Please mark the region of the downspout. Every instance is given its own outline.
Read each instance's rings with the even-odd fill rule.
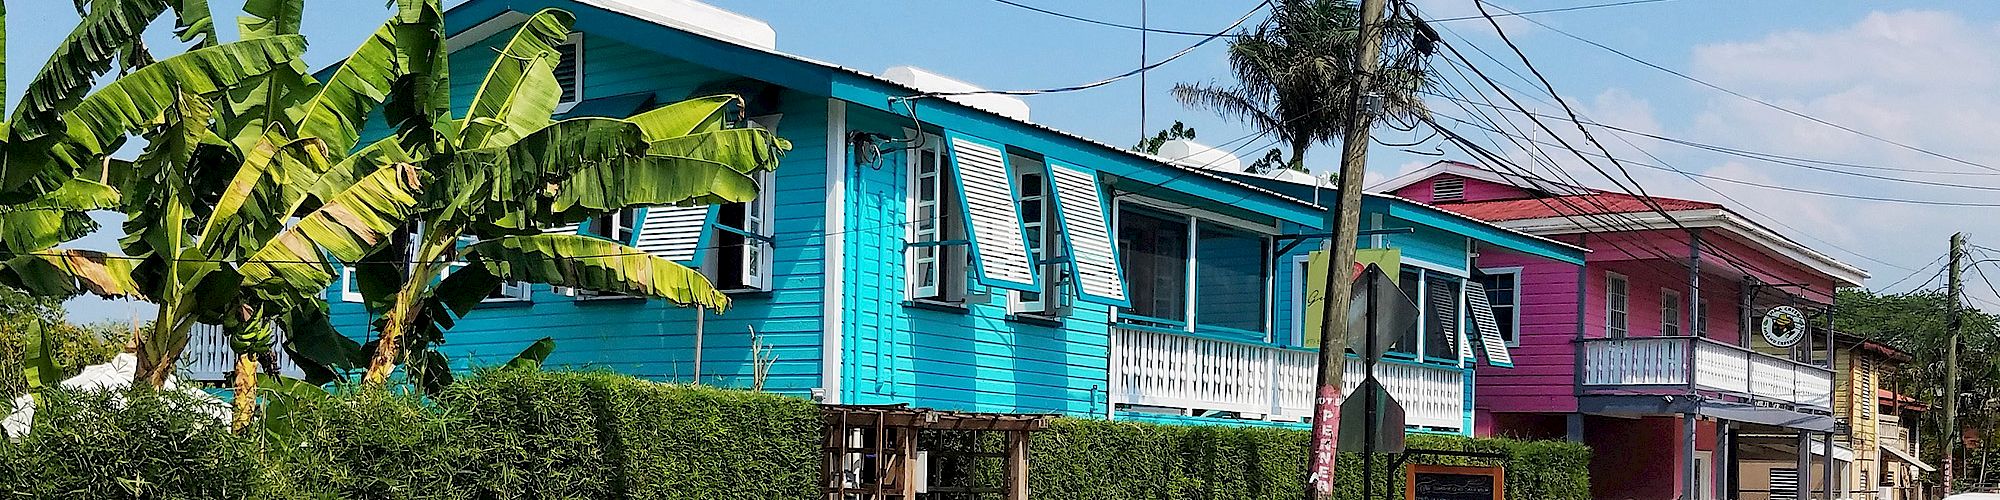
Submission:
[[[826,145],[825,212],[823,244],[823,280],[821,375],[821,403],[838,404],[842,402],[843,380],[845,281],[844,277],[845,203],[847,164],[845,101],[829,98],[827,104]]]

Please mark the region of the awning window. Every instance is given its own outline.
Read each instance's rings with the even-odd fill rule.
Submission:
[[[1095,173],[1050,161],[1049,166],[1054,190],[1061,235],[1068,259],[1079,300],[1117,307],[1129,306],[1115,244],[1111,234],[1106,199]]]
[[[999,147],[960,136],[952,136],[950,140],[952,164],[957,173],[950,179],[958,184],[961,204],[969,229],[975,276],[981,284],[998,288],[1032,292],[1040,290],[1033,262],[1029,255],[1021,215],[1015,200],[1012,176],[1002,151]]]

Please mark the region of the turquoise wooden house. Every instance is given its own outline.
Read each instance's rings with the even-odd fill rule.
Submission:
[[[582,224],[572,230],[619,240],[698,267],[735,299],[731,310],[698,318],[696,310],[622,296],[594,296],[535,286],[509,287],[459,321],[441,348],[461,366],[499,363],[542,336],[556,339],[551,366],[607,369],[647,378],[771,390],[843,404],[907,403],[930,408],[1167,420],[1221,418],[1297,423],[1308,414],[1315,354],[1299,345],[1304,255],[1324,244],[1323,212],[1297,184],[1269,188],[1169,159],[1137,153],[1034,124],[1024,102],[988,94],[944,95],[977,88],[915,67],[893,68],[879,76],[779,52],[774,31],[759,21],[686,0],[468,0],[448,12],[455,74],[480,74],[516,22],[543,8],[565,8],[578,18],[558,75],[566,88],[562,112],[570,116],[623,116],[693,96],[732,92],[748,97],[743,116],[794,144],[754,203],[710,207],[637,209]],[[1372,237],[1363,246],[1400,246],[1429,317],[1428,329],[1381,373],[1409,409],[1411,426],[1442,432],[1468,433],[1472,392],[1464,286],[1473,252],[1507,252],[1567,263],[1581,262],[1581,250],[1399,199],[1374,195],[1366,202],[1370,225],[1410,229]],[[353,336],[365,337],[367,319],[350,287],[336,285],[336,321]],[[476,79],[457,78],[459,103],[471,99]]]

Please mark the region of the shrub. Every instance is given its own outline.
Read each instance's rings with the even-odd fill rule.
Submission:
[[[1276,428],[1166,425],[1118,421],[1059,419],[1047,430],[1035,435],[1031,444],[1031,490],[1036,499],[1253,499],[1302,497],[1310,437],[1308,431]],[[1500,453],[1508,458],[1492,459],[1417,455],[1409,463],[1448,465],[1505,465],[1507,472],[1506,497],[1523,500],[1589,500],[1588,447],[1567,442],[1534,442],[1433,435],[1410,435],[1409,448]],[[1336,480],[1339,499],[1361,499],[1363,458],[1355,454],[1343,454]],[[1376,458],[1377,498],[1401,498],[1402,473],[1390,474],[1391,457],[1382,454]]]

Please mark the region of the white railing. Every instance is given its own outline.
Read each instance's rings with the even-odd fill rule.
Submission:
[[[1310,415],[1317,367],[1317,352],[1142,330],[1113,328],[1112,376],[1115,383],[1113,403],[1191,410],[1227,411],[1281,421],[1298,421]],[[1452,368],[1385,362],[1376,366],[1376,376],[1405,409],[1407,425],[1456,430],[1464,427],[1464,379],[1461,371]],[[1362,364],[1352,358],[1346,366],[1344,393],[1351,393],[1362,379]]]
[[[1830,370],[1706,339],[1691,339],[1687,337],[1642,337],[1621,339],[1590,339],[1581,343],[1579,350],[1583,358],[1583,385],[1588,389],[1627,386],[1649,386],[1653,388],[1688,387],[1689,342],[1693,340],[1693,386],[1698,389],[1716,391],[1817,408],[1831,408],[1832,374]]]
[[[194,381],[211,382],[226,382],[229,375],[235,370],[236,353],[231,349],[229,339],[218,325],[197,324],[189,331],[189,341],[178,362],[182,375]],[[292,377],[302,377],[302,372],[283,349],[274,349],[281,375]],[[286,340],[283,331],[278,329],[274,334],[274,346]]]

